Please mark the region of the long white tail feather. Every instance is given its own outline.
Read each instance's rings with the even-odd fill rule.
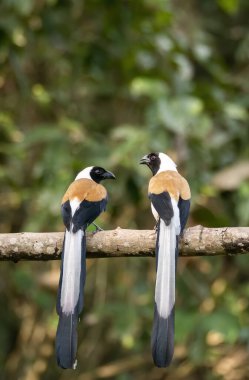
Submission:
[[[158,246],[157,271],[156,281],[155,296],[155,301],[157,306],[158,312],[161,317],[166,318],[170,315],[171,311],[174,306],[175,302],[175,281],[176,259],[175,255],[176,247],[176,237],[180,232],[180,227],[179,210],[175,201],[172,200],[174,215],[169,226],[168,227],[162,219],[160,221],[160,230]]]
[[[163,220],[160,220],[160,232],[158,248],[157,274],[156,279],[155,300],[160,317],[166,318],[169,316],[175,301],[175,255],[176,237],[175,232],[174,223],[171,223],[168,227]]]
[[[81,248],[82,240],[84,233],[81,229],[75,233],[73,233],[71,228],[70,232],[66,230],[65,239],[65,244],[63,264],[63,271],[61,293],[61,304],[62,310],[65,314],[69,314],[73,312],[76,305],[78,301],[80,290],[80,284],[81,262]]]

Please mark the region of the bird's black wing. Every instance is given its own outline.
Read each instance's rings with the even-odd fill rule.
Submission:
[[[64,224],[69,232],[71,223],[74,225],[73,232],[77,232],[77,230],[81,229],[86,229],[88,225],[89,225],[99,216],[101,212],[105,211],[107,202],[107,197],[99,201],[93,202],[85,200],[82,201],[72,217],[70,202],[69,200],[61,205],[61,211]]]
[[[72,222],[74,226],[73,228],[73,232],[75,232],[80,229],[86,230],[87,226],[89,225],[99,216],[101,212],[105,211],[107,202],[107,197],[99,201],[95,201],[95,202],[85,200],[81,202],[78,208],[75,212],[72,219]]]
[[[181,233],[181,235],[186,225],[189,213],[190,207],[190,200],[185,200],[180,197],[179,196],[178,206],[180,214]]]
[[[66,202],[61,205],[61,210],[63,221],[65,226],[68,231],[70,230],[70,226],[72,217],[71,208],[69,200],[66,201]]]
[[[169,225],[172,218],[174,214],[172,205],[171,198],[168,192],[167,193],[166,191],[159,194],[149,193],[149,198],[151,201],[155,209],[159,215],[161,219],[163,219],[167,226],[168,225]]]

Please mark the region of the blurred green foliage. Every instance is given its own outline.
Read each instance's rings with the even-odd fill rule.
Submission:
[[[189,180],[193,197],[190,223],[211,226],[249,225],[249,140],[248,117],[249,95],[249,31],[248,27],[249,5],[247,0],[186,1],[180,0],[95,1],[65,0],[2,0],[0,4],[0,88],[1,92],[0,119],[0,151],[1,209],[0,222],[1,232],[36,231],[59,231],[63,229],[60,213],[60,199],[77,172],[86,166],[97,164],[113,171],[117,177],[116,183],[106,184],[110,197],[107,213],[101,216],[99,223],[105,228],[152,228],[154,223],[146,193],[150,173],[138,165],[139,158],[152,150],[168,152],[178,163],[179,169]],[[248,359],[246,352],[249,343],[248,288],[248,257],[179,259],[176,323],[176,347],[175,360],[170,370],[158,370],[153,367],[150,356],[150,331],[153,314],[154,262],[150,259],[89,260],[86,290],[86,306],[80,326],[79,359],[78,370],[68,375],[56,368],[53,351],[53,343],[56,325],[55,302],[59,263],[2,263],[0,269],[0,295],[1,299],[0,322],[0,365],[2,378],[27,380],[50,379],[91,379],[108,378],[121,380],[140,379],[211,379],[242,380],[248,378]],[[242,160],[248,173],[240,175]],[[236,185],[228,186],[232,176]],[[222,175],[230,168],[229,175]]]

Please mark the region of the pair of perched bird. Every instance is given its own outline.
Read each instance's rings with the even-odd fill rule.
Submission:
[[[152,337],[152,354],[155,365],[159,367],[165,367],[169,365],[173,357],[174,345],[174,315],[175,293],[175,279],[176,263],[178,255],[178,238],[185,227],[189,212],[190,204],[190,191],[188,183],[178,172],[175,164],[170,157],[162,153],[150,153],[140,160],[140,164],[145,164],[151,169],[153,176],[149,182],[148,195],[151,202],[152,211],[157,223],[157,235],[156,248],[157,270],[155,292],[155,304]],[[56,352],[58,365],[63,368],[75,368],[76,364],[77,338],[77,323],[84,304],[84,296],[83,291],[86,274],[86,228],[105,210],[108,198],[106,189],[99,183],[105,179],[115,179],[114,174],[100,167],[89,167],[80,172],[67,190],[62,200],[62,216],[66,229],[63,246],[61,270],[57,303],[57,312],[59,316],[59,320],[56,337]]]

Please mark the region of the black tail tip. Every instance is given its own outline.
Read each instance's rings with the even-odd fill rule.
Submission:
[[[64,369],[75,369],[77,364],[76,356],[77,350],[77,324],[78,316],[75,314],[66,315],[62,313],[59,318],[59,321],[57,329],[55,345],[57,362],[58,366]]]
[[[153,357],[154,365],[159,368],[166,368],[170,366],[172,362],[173,356],[172,354],[172,356],[167,358],[163,358]]]
[[[62,363],[58,357],[57,358],[57,364],[60,368],[65,369],[71,369],[75,370],[77,367],[77,359],[75,359],[75,360],[72,364],[71,362],[67,363]]]

